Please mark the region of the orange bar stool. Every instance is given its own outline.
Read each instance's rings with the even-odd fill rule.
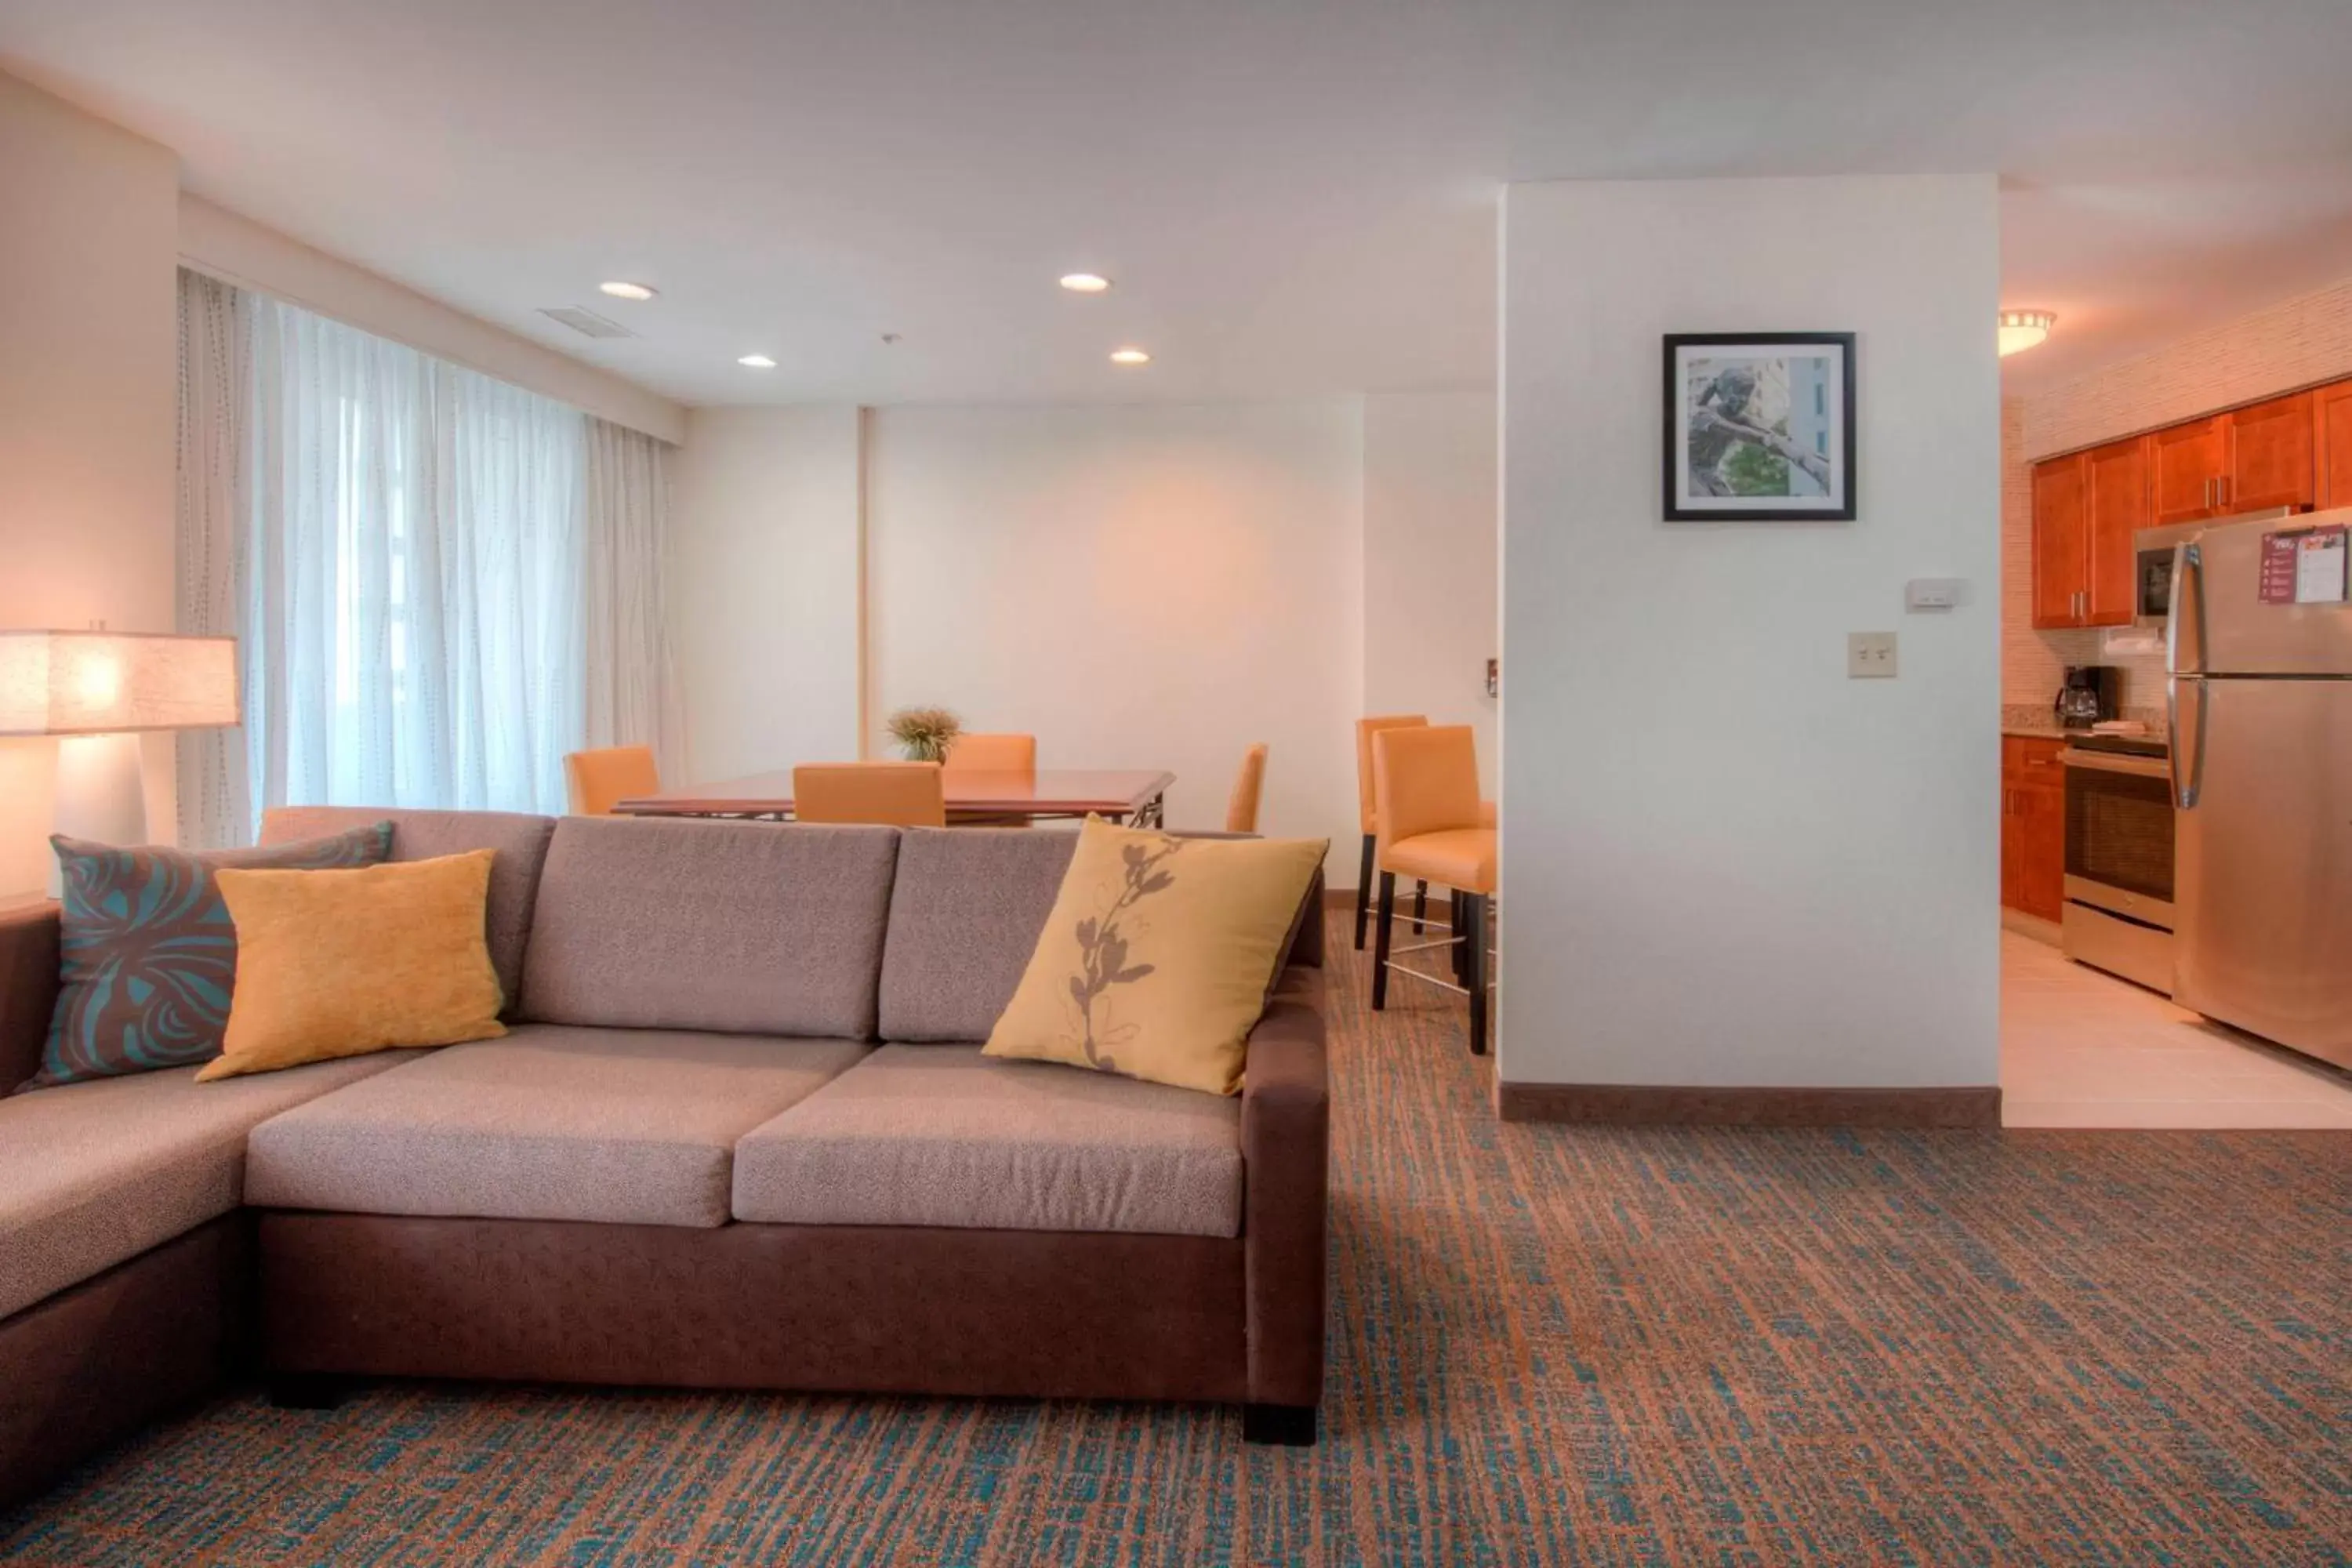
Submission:
[[[564,757],[569,811],[574,816],[608,816],[619,800],[658,793],[660,785],[656,760],[650,746],[634,745],[575,752]]]
[[[1496,880],[1496,835],[1479,794],[1474,731],[1465,726],[1392,726],[1372,737],[1379,893],[1371,994],[1372,1009],[1384,1010],[1391,972],[1468,996],[1470,1049],[1486,1054],[1490,968],[1486,931]],[[1393,948],[1396,878],[1402,875],[1454,889],[1455,916],[1445,940]],[[1441,947],[1453,949],[1453,981],[1396,962],[1394,954]]]
[[[1355,909],[1354,946],[1359,952],[1364,948],[1375,869],[1375,847],[1378,829],[1373,775],[1373,743],[1375,735],[1392,729],[1426,727],[1429,721],[1424,714],[1399,714],[1361,718],[1355,723],[1359,775],[1361,858]],[[1425,884],[1416,889],[1416,935],[1423,931],[1426,889]]]
[[[793,814],[798,822],[944,827],[946,821],[941,764],[929,762],[867,762],[848,763],[800,765],[793,768]]]
[[[1372,737],[1383,730],[1428,726],[1426,715],[1400,715],[1362,718],[1356,722],[1356,742],[1359,775],[1361,859],[1355,909],[1354,947],[1360,951],[1364,948],[1375,869],[1375,847],[1378,827],[1374,795]],[[1427,883],[1416,882],[1413,932],[1420,935],[1424,926]],[[1483,802],[1481,822],[1492,827],[1496,822],[1495,804]]]
[[[1229,801],[1224,828],[1227,832],[1251,834],[1257,832],[1257,823],[1268,746],[1263,743],[1251,745],[1245,754]]]

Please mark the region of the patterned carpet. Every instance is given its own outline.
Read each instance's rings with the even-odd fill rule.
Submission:
[[[0,1526],[0,1562],[68,1564],[572,1564],[2346,1563],[2352,1550],[2352,1139],[2341,1134],[1918,1134],[1500,1128],[1486,1107],[1486,1067],[1463,1051],[1457,1010],[1422,992],[1374,1024],[1352,984],[1336,992],[1335,1301],[1325,1442],[1314,1450],[1247,1449],[1229,1411],[391,1385],[326,1415],[277,1412],[244,1393],[133,1443]]]

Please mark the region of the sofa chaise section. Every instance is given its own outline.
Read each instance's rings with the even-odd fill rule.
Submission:
[[[195,1086],[193,1068],[8,1094],[37,1070],[58,988],[59,906],[40,900],[0,911],[0,1508],[46,1485],[95,1451],[215,1388],[250,1352],[254,1216],[242,1204],[248,1131],[275,1114],[403,1066],[419,1053],[393,1053]],[[271,814],[264,841],[278,843],[395,817],[393,858],[410,859],[482,847],[498,849],[488,914],[492,960],[517,980],[551,819],[495,814],[321,810]]]

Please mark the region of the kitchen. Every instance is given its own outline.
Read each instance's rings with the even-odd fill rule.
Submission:
[[[2352,374],[2314,375],[2352,367],[2352,285],[2343,285],[2272,312],[2141,360],[2005,405],[2001,895],[2004,910],[2003,1085],[2011,1126],[2352,1126],[2352,633],[2346,564],[2352,512]]]

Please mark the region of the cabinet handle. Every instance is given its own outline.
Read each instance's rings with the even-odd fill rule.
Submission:
[[[2228,504],[2229,477],[2225,475],[2217,477],[2214,480],[2214,505],[2217,510]]]

